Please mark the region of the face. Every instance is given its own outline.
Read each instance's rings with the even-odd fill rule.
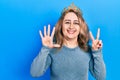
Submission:
[[[75,13],[71,12],[70,12],[66,14],[63,21],[63,25],[62,30],[64,37],[64,38],[71,39],[76,39],[76,41],[79,34],[80,28],[79,23],[80,25],[78,18]]]

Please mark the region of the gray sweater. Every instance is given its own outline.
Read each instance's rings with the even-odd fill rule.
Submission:
[[[92,75],[93,75],[96,80],[105,80],[106,72],[105,66],[102,56],[102,50],[100,49],[96,51],[89,50],[89,52],[85,52],[80,48],[78,46],[74,48],[69,48],[66,46],[61,46],[63,47],[59,50],[56,48],[51,49],[47,47],[43,46],[41,49],[41,50],[37,57],[34,59],[32,64],[31,65],[31,71],[30,71],[32,76],[34,77],[38,77],[44,74],[47,68],[50,67],[50,72],[51,70],[50,76],[51,74],[51,80],[88,80],[88,71],[90,71]]]

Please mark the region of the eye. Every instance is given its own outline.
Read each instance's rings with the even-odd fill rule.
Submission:
[[[79,22],[74,22],[75,25],[79,25]]]
[[[70,24],[70,22],[66,21],[65,24]]]

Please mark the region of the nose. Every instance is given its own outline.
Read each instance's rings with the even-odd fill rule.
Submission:
[[[70,25],[70,28],[73,28],[74,26],[74,24],[72,22]]]

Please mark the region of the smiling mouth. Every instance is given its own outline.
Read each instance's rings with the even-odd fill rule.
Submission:
[[[68,30],[67,31],[69,34],[73,34],[77,31],[75,30]]]

